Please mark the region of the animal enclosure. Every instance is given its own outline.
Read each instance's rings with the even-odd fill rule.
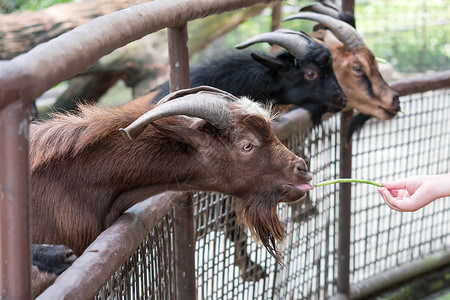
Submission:
[[[339,185],[334,185],[310,191],[314,207],[303,207],[303,212],[296,216],[288,204],[279,204],[279,212],[288,234],[282,249],[284,268],[277,265],[264,249],[248,238],[248,251],[254,262],[264,268],[268,276],[256,281],[245,281],[240,277],[239,268],[234,265],[234,245],[225,239],[225,223],[233,221],[228,219],[233,208],[229,196],[213,193],[197,193],[195,202],[196,240],[196,271],[198,299],[318,299],[331,298],[337,294],[339,225]],[[450,245],[450,205],[447,199],[436,201],[420,211],[406,214],[393,211],[386,206],[373,185],[353,185],[351,203],[350,283],[352,297],[364,297],[390,283],[377,281],[380,276],[407,267],[415,261],[434,260],[435,266],[449,264],[450,254],[447,249]],[[369,178],[377,181],[388,180],[411,174],[434,174],[450,172],[450,89],[441,89],[402,97],[401,102],[407,114],[388,122],[370,121],[354,141],[352,173],[359,178]],[[175,290],[171,273],[174,267],[170,252],[173,242],[173,214],[169,213],[152,231],[126,263],[118,269],[95,299],[171,299]],[[305,132],[299,132],[284,142],[294,152],[304,152],[309,161],[315,182],[339,177],[339,138],[340,118],[335,116],[326,121],[321,127]],[[391,275],[387,281],[396,281],[398,277]],[[416,271],[409,270],[410,275]]]
[[[352,297],[364,297],[403,278],[395,275],[396,271],[413,275],[409,264],[424,262],[422,269],[446,265],[450,262],[449,220],[450,204],[445,200],[435,202],[419,212],[408,214],[393,212],[384,203],[372,186],[352,185],[352,197],[341,198],[342,186],[335,185],[315,189],[309,193],[312,203],[305,202],[293,207],[287,204],[279,204],[279,213],[287,230],[286,242],[281,247],[284,267],[277,265],[272,257],[242,230],[243,240],[231,243],[225,236],[237,231],[233,211],[233,199],[225,195],[200,192],[194,196],[193,214],[195,233],[194,274],[185,274],[179,256],[174,255],[180,236],[176,233],[181,218],[172,209],[179,201],[178,193],[157,197],[130,209],[110,229],[106,230],[61,278],[39,298],[52,299],[65,296],[71,299],[82,298],[113,299],[182,299],[185,295],[180,293],[178,275],[186,275],[188,283],[183,288],[196,291],[197,299],[322,299],[345,293]],[[450,171],[450,92],[448,88],[448,71],[443,82],[436,90],[401,97],[402,108],[407,113],[387,122],[370,121],[353,141],[350,170],[354,176],[374,180],[386,180],[417,173],[444,173]],[[43,81],[29,80],[31,72],[21,72],[25,61],[34,59],[38,62],[31,70],[37,72],[44,56],[39,51],[66,44],[67,36],[11,62],[2,62],[0,72],[1,138],[10,142],[0,146],[0,164],[9,167],[0,169],[1,190],[26,190],[26,154],[14,154],[16,148],[26,148],[27,141],[18,129],[26,127],[26,101],[30,101],[62,78],[71,77],[97,59],[128,41],[166,26],[183,25],[172,23],[175,19],[182,23],[201,16],[262,1],[219,1],[226,6],[199,1],[199,9],[182,7],[183,13],[174,13],[175,9],[157,20],[158,25],[148,25],[138,33],[129,28],[124,41],[115,39],[106,43],[105,49],[93,49],[90,57],[81,63],[76,51],[52,56],[54,67]],[[341,120],[339,115],[330,118],[317,128],[293,133],[283,141],[293,152],[307,159],[316,182],[342,176],[340,163],[348,152],[341,151]],[[20,268],[14,270],[17,284],[1,282],[11,297],[27,284],[24,274],[31,263],[22,257],[27,257],[26,246],[13,248],[11,241],[28,239],[26,228],[19,234],[20,222],[26,223],[27,195],[22,192],[16,197],[2,194],[1,254],[19,262]],[[244,267],[244,274],[236,265],[236,245],[244,246],[253,263]],[[91,44],[89,39],[103,34],[100,30],[94,33],[87,33],[80,42],[84,45]],[[161,11],[150,3],[139,7],[141,11]],[[348,254],[342,264],[341,247],[345,238]],[[5,203],[21,202],[13,209],[5,210]],[[341,219],[350,219],[350,226],[342,227]],[[15,230],[12,237],[6,234],[6,228]],[[382,280],[383,274],[390,274],[388,282]],[[8,214],[15,216],[15,220],[5,219]],[[189,245],[185,245],[186,255],[190,255]],[[351,288],[345,292],[345,279]],[[350,204],[351,211],[340,208]],[[144,240],[139,237],[142,233],[147,235]],[[20,69],[17,73],[10,71],[14,68]],[[347,269],[348,277],[342,275]]]

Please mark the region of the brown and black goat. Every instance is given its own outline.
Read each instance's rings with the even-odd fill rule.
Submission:
[[[71,248],[79,256],[93,240],[128,208],[152,195],[168,190],[196,190],[217,191],[237,197],[236,206],[238,214],[256,239],[280,262],[276,241],[283,241],[284,231],[277,215],[277,203],[282,202],[292,202],[301,198],[313,187],[308,183],[311,179],[304,160],[290,152],[276,137],[270,127],[270,111],[244,97],[240,98],[211,87],[199,87],[170,94],[152,109],[143,101],[133,101],[119,107],[106,107],[90,106],[82,107],[76,115],[57,115],[54,119],[30,125],[30,153],[32,196],[32,243],[63,244]],[[126,139],[118,132],[120,127],[127,127],[120,130]]]
[[[356,109],[367,117],[360,118],[362,122],[371,116],[381,120],[388,120],[393,118],[400,110],[399,98],[398,93],[389,86],[383,78],[379,71],[375,57],[371,50],[365,45],[363,40],[353,27],[345,22],[327,15],[311,12],[301,12],[290,16],[283,21],[298,19],[304,19],[316,21],[327,28],[314,31],[310,35],[326,44],[329,48],[333,57],[333,69],[340,84],[347,96],[347,107]],[[349,128],[350,133],[358,128]]]

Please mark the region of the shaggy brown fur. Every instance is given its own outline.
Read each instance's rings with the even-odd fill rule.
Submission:
[[[76,255],[81,255],[85,248],[125,210],[148,196],[168,190],[205,190],[222,192],[239,198],[237,207],[252,232],[273,255],[280,261],[275,242],[283,240],[284,232],[276,213],[276,204],[281,201],[293,201],[302,197],[308,188],[307,182],[311,180],[304,161],[292,153],[280,143],[271,130],[267,119],[259,114],[249,113],[243,103],[230,103],[234,111],[235,124],[224,131],[220,131],[207,122],[183,117],[169,117],[156,121],[158,131],[150,125],[134,142],[124,141],[117,128],[125,127],[150,108],[136,100],[121,107],[82,107],[78,115],[59,115],[48,122],[33,124],[30,129],[30,156],[32,189],[33,243],[63,244],[73,249]],[[245,151],[249,145],[253,145],[249,151]]]
[[[39,270],[36,266],[32,266],[32,287],[33,299],[35,298],[51,285],[52,285],[58,276],[55,274],[44,272],[39,271]]]

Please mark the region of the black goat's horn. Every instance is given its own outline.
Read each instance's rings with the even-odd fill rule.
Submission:
[[[309,5],[304,7],[300,9],[300,12],[304,12],[308,11],[317,13],[330,16],[336,19],[339,19],[339,11],[336,10],[327,6],[325,6],[320,3],[314,3],[316,4]]]
[[[337,37],[341,42],[343,42],[347,49],[352,52],[366,45],[360,36],[352,26],[342,21],[333,18],[329,16],[315,13],[311,12],[301,12],[290,16],[284,19],[283,21],[287,21],[297,19],[303,19],[312,20],[320,23],[330,29]]]
[[[160,101],[161,103],[137,119],[127,127],[119,129],[123,136],[130,140],[136,139],[149,124],[154,121],[165,117],[177,115],[184,115],[192,117],[197,117],[203,119],[219,129],[224,129],[230,126],[232,118],[232,112],[228,105],[229,102],[238,99],[230,94],[214,88],[201,86],[196,88],[181,90],[168,95]]]
[[[233,101],[235,101],[239,99],[235,96],[227,92],[217,88],[209,86],[199,86],[193,88],[183,89],[173,92],[161,99],[156,105],[157,106],[177,98],[179,98],[186,95],[200,93],[208,92],[212,93],[221,94],[222,97],[228,98],[228,100]]]
[[[286,29],[280,29],[275,31],[271,32],[262,33],[252,37],[241,43],[235,46],[236,49],[242,49],[257,43],[265,42],[278,45],[284,48],[295,57],[299,57],[305,50],[307,45],[310,43],[316,43],[313,39],[305,33]]]

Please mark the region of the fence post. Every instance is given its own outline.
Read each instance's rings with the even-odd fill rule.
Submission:
[[[192,194],[188,194],[186,198],[182,200],[178,206],[174,208],[174,216],[175,220],[174,229],[175,274],[176,294],[178,299],[196,299],[195,249],[194,212],[193,199]],[[168,28],[169,65],[170,75],[170,92],[189,87],[189,68],[188,41],[187,24],[183,26],[174,28]]]
[[[272,32],[281,28],[282,10],[282,2],[279,2],[275,3],[272,9],[271,29]],[[272,54],[273,54],[280,51],[281,47],[275,44],[272,44],[270,50]]]
[[[0,299],[6,300],[13,299],[31,299],[31,255],[29,191],[28,124],[28,108],[24,101],[16,101],[3,108],[0,112],[0,227]]]
[[[338,289],[338,293],[348,296],[350,291],[349,284],[350,245],[351,223],[351,185],[341,183],[339,187],[339,222],[338,257],[338,277],[337,281]],[[353,115],[352,109],[341,114],[340,145],[340,160],[339,165],[341,178],[351,178],[352,158],[352,140],[346,138],[348,125]]]
[[[351,227],[351,184],[340,184],[339,201],[339,230],[338,253],[338,276],[337,283],[338,293],[347,297],[347,300],[350,296],[350,249]],[[343,111],[341,115],[340,142],[340,178],[351,178],[352,164],[352,142],[351,138],[347,140],[347,132],[348,126],[353,116],[353,110]],[[354,15],[354,0],[342,0],[342,9]]]

